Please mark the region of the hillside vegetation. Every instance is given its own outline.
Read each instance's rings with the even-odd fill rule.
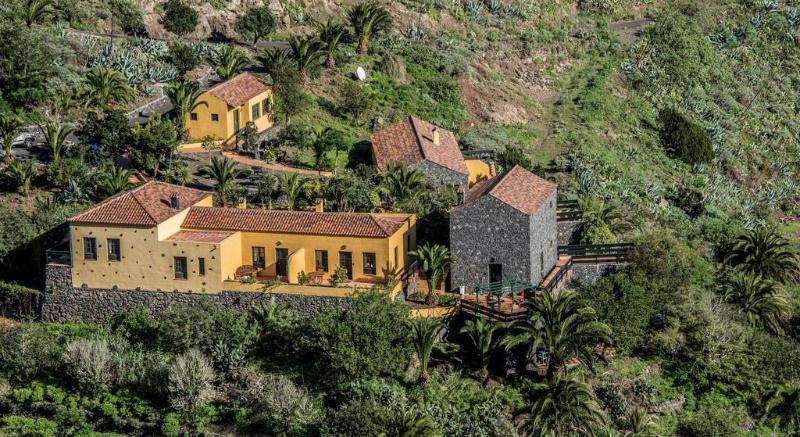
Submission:
[[[0,325],[0,435],[193,435],[204,432],[238,435],[545,435],[675,435],[686,436],[793,435],[800,425],[800,299],[798,250],[800,235],[800,7],[799,0],[578,0],[401,0],[381,2],[389,18],[366,42],[355,36],[347,15],[362,2],[225,0],[176,2],[197,12],[198,19],[164,19],[165,1],[13,0],[0,4],[0,138],[5,146],[0,171],[0,301],[33,315],[42,285],[29,250],[47,244],[50,230],[76,211],[129,187],[130,171],[116,165],[120,155],[146,177],[216,189],[219,204],[231,204],[243,196],[262,207],[311,208],[319,197],[334,211],[398,211],[418,213],[422,237],[442,244],[455,192],[430,187],[420,178],[398,183],[404,173],[375,173],[368,153],[371,132],[412,114],[455,132],[464,149],[496,151],[501,168],[518,164],[559,183],[559,197],[579,200],[585,214],[581,243],[635,242],[629,266],[591,285],[578,285],[552,301],[541,295],[534,300],[535,318],[513,326],[457,322],[440,339],[442,324],[409,317],[408,308],[375,292],[359,294],[350,313],[330,307],[308,318],[269,302],[245,315],[209,307],[176,307],[159,319],[143,310],[118,315],[111,324],[11,322]],[[197,86],[243,69],[269,74],[276,88],[279,134],[274,147],[257,151],[266,162],[334,173],[329,179],[308,178],[290,190],[288,178],[242,170],[224,184],[219,175],[204,179],[197,168],[201,163],[175,152],[184,135],[181,120],[153,119],[139,127],[129,127],[126,113],[157,97],[166,88]],[[275,29],[254,46],[248,36],[236,34],[236,18],[263,4],[276,12]],[[46,143],[27,151],[11,142],[23,125],[39,125]],[[348,29],[335,51],[314,40],[325,23]],[[554,358],[540,373],[525,367],[534,345]],[[293,55],[267,48],[285,41],[294,43]],[[313,57],[299,56],[302,46],[318,48]],[[363,83],[353,77],[359,65],[368,71]],[[595,359],[596,344],[605,343],[603,359]],[[74,131],[76,144],[67,147],[65,138]]]

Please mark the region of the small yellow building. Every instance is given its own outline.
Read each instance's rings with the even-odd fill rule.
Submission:
[[[75,288],[168,291],[211,293],[240,289],[237,274],[244,267],[255,272],[255,280],[277,279],[290,285],[307,280],[309,284],[326,285],[338,267],[342,267],[353,285],[366,286],[385,282],[390,275],[399,275],[412,263],[408,253],[416,247],[416,220],[414,215],[341,213],[225,208],[213,207],[211,193],[160,182],[151,181],[129,191],[116,195],[69,219],[72,268],[72,284]],[[319,289],[323,295],[329,287],[304,287],[304,294],[310,294],[308,289]]]
[[[273,125],[273,100],[272,89],[253,74],[243,73],[227,81],[216,85],[200,95],[190,113],[186,115],[185,125],[189,132],[190,137],[195,140],[210,136],[222,141],[227,145],[235,143],[235,134],[250,122],[254,123],[258,132],[262,132]]]

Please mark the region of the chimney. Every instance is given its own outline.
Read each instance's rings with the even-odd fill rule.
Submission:
[[[315,208],[315,212],[320,213],[324,212],[324,199],[322,198],[318,198],[316,199]]]
[[[496,163],[494,161],[490,161],[489,164],[489,177],[491,178],[497,175]]]
[[[438,128],[434,127],[432,130],[432,141],[434,145],[440,145],[440,134]]]
[[[175,210],[180,209],[180,201],[179,197],[177,193],[172,193],[170,197],[170,208]]]
[[[236,206],[240,209],[247,209],[247,201],[246,197],[243,196],[238,199],[238,206]]]

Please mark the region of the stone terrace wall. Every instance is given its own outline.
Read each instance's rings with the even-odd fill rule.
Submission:
[[[578,244],[583,226],[583,221],[558,221],[557,227],[558,229],[558,245],[569,245]]]
[[[624,263],[585,264],[577,263],[579,264],[573,264],[570,277],[570,284],[574,286],[583,285],[590,285],[594,284],[604,276],[622,269],[628,264]]]
[[[217,294],[208,294],[152,291],[73,288],[71,284],[71,266],[65,265],[49,264],[46,270],[46,290],[42,298],[41,319],[45,321],[60,322],[71,320],[79,320],[95,322],[107,322],[116,314],[142,306],[150,310],[153,315],[157,316],[174,304],[198,304],[204,301],[208,301],[229,309],[246,312],[259,302],[266,301],[274,297],[277,302],[305,315],[313,315],[326,303],[332,303],[343,308],[350,308],[351,302],[349,298],[295,295],[282,293],[224,292]]]
[[[426,160],[425,160],[414,166],[414,167],[418,169],[435,183],[442,186],[451,185],[458,186],[465,191],[469,188],[469,176],[465,174],[462,174],[439,165]]]

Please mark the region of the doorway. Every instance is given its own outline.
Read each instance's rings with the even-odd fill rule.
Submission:
[[[348,279],[353,279],[353,270],[352,253],[350,252],[341,251],[339,254],[339,266],[347,271],[347,275]]]
[[[278,248],[276,251],[276,276],[281,277],[288,277],[288,249],[282,248]]]
[[[499,282],[502,281],[502,264],[496,263],[489,263],[489,283]]]
[[[238,133],[240,129],[240,122],[239,109],[235,109],[233,112],[234,134]]]

